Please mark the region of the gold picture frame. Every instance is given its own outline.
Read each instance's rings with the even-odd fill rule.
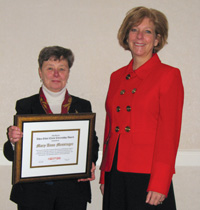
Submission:
[[[14,115],[14,124],[20,128],[23,133],[23,137],[17,142],[15,146],[13,168],[13,184],[27,182],[47,181],[61,179],[75,179],[89,178],[91,174],[90,172],[92,163],[92,144],[94,136],[94,130],[96,113],[81,113],[77,114],[71,114],[37,115]]]

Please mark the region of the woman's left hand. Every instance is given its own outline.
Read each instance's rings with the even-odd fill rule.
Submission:
[[[91,178],[83,179],[78,179],[78,182],[83,181],[91,181],[95,180],[95,171],[96,167],[94,163],[92,162],[91,174]]]
[[[146,203],[149,203],[147,204],[158,206],[156,205],[162,204],[162,203],[165,199],[166,196],[162,194],[157,192],[149,191],[146,198]]]

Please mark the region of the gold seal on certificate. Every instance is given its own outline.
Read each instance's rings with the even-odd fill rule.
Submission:
[[[44,181],[59,179],[76,178],[86,178],[90,177],[92,146],[92,142],[94,133],[95,113],[88,113],[84,114],[51,115],[18,115],[14,116],[15,125],[16,125],[23,131],[23,137],[20,141],[16,143],[13,170],[13,183],[23,182]]]

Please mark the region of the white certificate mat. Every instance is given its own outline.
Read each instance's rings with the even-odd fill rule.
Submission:
[[[94,131],[94,122],[95,116],[94,112],[89,114],[79,114],[57,115],[37,115],[35,116],[31,115],[27,116],[23,115],[16,115],[15,120],[17,125],[23,131],[23,137],[16,145],[14,166],[13,183],[22,182],[37,181],[72,178],[84,178],[90,176],[92,142]]]

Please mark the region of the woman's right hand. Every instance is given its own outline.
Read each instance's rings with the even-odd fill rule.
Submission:
[[[20,130],[20,128],[16,126],[10,126],[8,129],[8,136],[11,143],[14,144],[22,138],[23,134]]]
[[[102,184],[101,183],[100,188],[102,195],[104,195],[104,184]]]

